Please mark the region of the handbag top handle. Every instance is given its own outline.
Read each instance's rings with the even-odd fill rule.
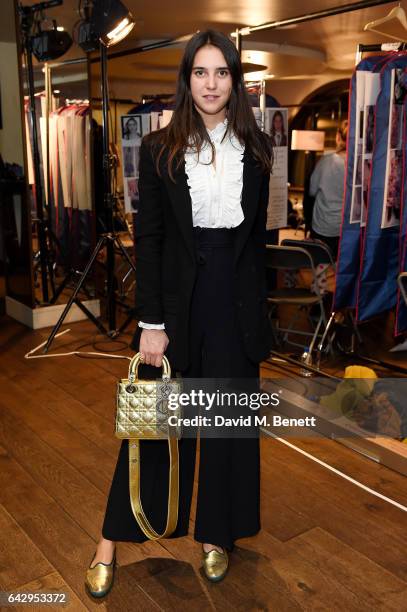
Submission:
[[[129,373],[128,378],[130,382],[134,382],[138,377],[138,368],[140,363],[142,363],[140,358],[140,354],[138,351],[131,360],[129,366]],[[162,379],[165,380],[170,379],[171,375],[171,368],[168,359],[164,354],[163,358],[163,362],[162,366],[163,370],[162,375]]]

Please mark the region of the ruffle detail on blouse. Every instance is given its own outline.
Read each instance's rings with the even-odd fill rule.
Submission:
[[[190,191],[194,224],[209,227],[235,227],[243,221],[244,215],[241,206],[241,199],[243,180],[243,160],[244,148],[233,134],[221,144],[221,155],[218,150],[216,175],[210,165],[212,154],[211,147],[206,144],[201,151],[198,159],[197,153],[193,151],[186,151],[185,156],[185,170]],[[216,187],[216,195],[220,200],[220,211],[217,215],[219,203],[213,201],[214,195],[211,185]],[[220,141],[214,141],[215,146]],[[217,168],[219,162],[222,166]],[[224,136],[222,132],[219,136]]]
[[[198,159],[197,153],[188,151],[185,154],[185,170],[187,177],[187,181],[190,191],[193,219],[201,218],[203,210],[207,207],[209,202],[208,193],[210,189],[208,185],[208,181],[207,168],[202,165],[210,162],[212,151],[207,144],[201,151]]]
[[[239,225],[244,219],[244,215],[241,206],[241,200],[243,181],[243,160],[244,148],[236,138],[232,136],[230,145],[225,153],[221,188],[222,209],[223,211],[222,217],[226,227],[231,227]]]

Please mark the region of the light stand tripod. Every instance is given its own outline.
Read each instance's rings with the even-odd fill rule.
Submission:
[[[103,167],[104,201],[107,223],[107,232],[101,235],[97,244],[64,310],[52,331],[43,349],[43,353],[46,353],[59,330],[71,307],[75,303],[97,327],[101,332],[111,338],[117,337],[129,324],[133,317],[131,312],[120,328],[116,330],[115,263],[115,246],[135,273],[135,266],[117,234],[114,232],[113,215],[115,196],[112,192],[112,169],[115,163],[115,157],[109,154],[109,129],[108,114],[109,106],[107,68],[107,47],[100,42],[101,78],[102,110],[103,140]],[[108,330],[78,298],[78,294],[87,278],[100,251],[106,247],[107,279],[106,311],[108,324]]]
[[[25,53],[28,81],[30,119],[31,123],[33,143],[33,160],[35,187],[36,219],[34,220],[37,226],[39,251],[37,259],[39,260],[41,272],[42,296],[44,303],[49,303],[48,282],[48,274],[53,293],[55,293],[53,271],[53,264],[48,244],[47,235],[47,230],[48,220],[44,218],[43,199],[43,193],[40,168],[40,157],[38,143],[38,135],[35,105],[35,97],[33,63],[33,53],[31,31],[34,18],[34,14],[37,10],[41,10],[46,6],[56,6],[62,3],[62,0],[54,0],[51,2],[46,2],[33,6],[24,7],[20,5],[19,10],[21,17],[21,26],[23,37],[23,48]]]

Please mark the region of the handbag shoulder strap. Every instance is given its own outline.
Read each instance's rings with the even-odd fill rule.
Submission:
[[[169,483],[168,498],[167,521],[165,529],[163,533],[159,534],[153,529],[146,516],[142,507],[140,493],[140,439],[129,439],[129,483],[131,507],[134,515],[141,529],[150,540],[154,540],[167,537],[173,533],[176,527],[178,519],[179,485],[179,463],[178,442],[178,438],[168,437],[170,463],[169,464]]]

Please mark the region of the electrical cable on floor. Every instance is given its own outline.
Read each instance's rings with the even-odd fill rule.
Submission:
[[[263,433],[274,438],[310,459],[336,474],[368,492],[373,495],[387,502],[403,511],[407,512],[407,507],[376,491],[347,475],[314,456],[291,443],[261,427]]]
[[[91,352],[79,351],[77,350],[64,353],[45,354],[41,355],[35,355],[34,353],[44,346],[47,341],[45,341],[24,355],[24,358],[29,359],[47,358],[67,356],[93,356],[101,357],[105,358],[126,359],[130,361],[132,358],[131,356],[117,355],[112,354],[108,353],[96,352]],[[70,331],[70,329],[67,329],[62,332],[56,334],[55,338],[59,337]]]

